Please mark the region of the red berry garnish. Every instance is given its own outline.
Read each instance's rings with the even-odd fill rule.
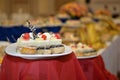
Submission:
[[[47,37],[46,35],[42,35],[41,38],[43,38],[45,41]]]
[[[84,46],[81,46],[81,48],[84,48]]]
[[[55,34],[55,36],[57,39],[61,39],[60,35],[59,34]]]
[[[29,33],[24,33],[23,38],[23,39],[28,40],[30,39],[30,37]]]

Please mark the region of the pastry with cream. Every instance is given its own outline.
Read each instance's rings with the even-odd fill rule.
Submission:
[[[37,33],[35,38],[33,37],[33,33],[23,33],[19,39],[18,37],[17,43],[18,47],[17,45],[17,51],[23,54],[58,54],[64,52],[65,48],[64,50],[64,45],[62,43],[62,39],[61,39],[59,34],[55,33],[49,33],[45,32],[47,33]]]
[[[97,54],[96,51],[97,50],[95,50],[91,47],[85,44],[79,43],[75,44],[70,44],[70,45],[72,49],[75,53],[76,56],[78,57],[83,56],[87,56],[96,55]]]

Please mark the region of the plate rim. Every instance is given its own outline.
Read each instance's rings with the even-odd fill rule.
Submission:
[[[82,56],[76,58],[78,59],[85,59],[94,58],[102,54],[105,49],[105,48],[98,50],[96,55],[86,56]]]
[[[60,54],[56,54],[44,55],[37,54],[33,55],[23,54],[15,52],[13,53],[12,52],[7,52],[10,50],[8,49],[12,47],[10,46],[15,46],[13,47],[12,48],[12,49],[17,47],[17,43],[13,43],[11,44],[8,46],[7,46],[5,50],[6,54],[16,57],[18,57],[26,59],[42,59],[53,58],[67,55],[72,53],[72,49],[68,46],[64,45],[66,49],[65,50],[68,48],[69,51],[67,52],[64,51],[64,52]],[[18,54],[13,54],[15,53],[16,53]],[[15,49],[13,50],[15,51]]]

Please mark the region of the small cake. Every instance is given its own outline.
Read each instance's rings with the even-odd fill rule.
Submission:
[[[75,53],[76,56],[78,57],[83,56],[87,56],[96,55],[97,54],[96,51],[97,50],[95,50],[91,47],[85,44],[79,43],[77,44],[70,44],[70,45],[72,49]]]
[[[53,33],[49,33],[45,32],[47,33],[38,33],[37,32],[36,37],[32,37],[34,36],[33,33],[26,33],[22,34],[20,38],[18,38],[17,43],[18,47],[17,45],[17,51],[23,54],[58,54],[64,52],[65,48],[64,50],[64,45],[62,43],[62,39],[61,39],[59,34],[55,33],[57,34]]]
[[[34,47],[21,47],[20,50],[21,53],[26,54],[35,54],[36,52],[36,48]]]
[[[79,53],[82,53],[84,57],[85,56],[96,55],[96,50],[95,50],[91,47],[85,44],[79,43],[77,45],[78,50],[77,48],[77,52]]]

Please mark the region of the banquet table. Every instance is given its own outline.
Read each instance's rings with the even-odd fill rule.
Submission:
[[[0,75],[0,80],[117,80],[115,76],[108,72],[105,68],[104,63],[101,56],[96,57],[92,58],[82,59],[77,59],[74,54],[75,53],[71,53],[71,54],[64,56],[54,58],[50,59],[45,59],[33,60],[29,60],[17,57],[11,56],[6,54],[4,58],[1,66]]]

